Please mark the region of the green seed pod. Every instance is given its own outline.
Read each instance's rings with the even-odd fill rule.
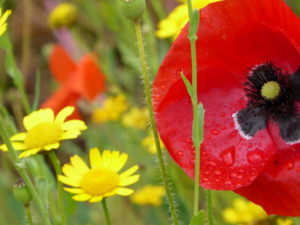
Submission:
[[[135,22],[140,19],[144,12],[145,8],[145,0],[121,0],[121,8],[122,12],[126,18]]]
[[[13,194],[15,198],[25,206],[27,206],[32,199],[32,196],[27,187],[23,181],[24,180],[21,179],[17,180],[13,188]]]

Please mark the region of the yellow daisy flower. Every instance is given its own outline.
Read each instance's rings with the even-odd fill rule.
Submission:
[[[137,107],[132,107],[127,113],[123,115],[122,119],[122,123],[125,127],[129,127],[138,129],[142,130],[146,129],[148,124],[149,118],[148,110],[146,108],[142,109]]]
[[[175,39],[178,35],[189,19],[188,14],[187,4],[185,0],[184,2],[173,10],[168,16],[168,17],[160,21],[158,25],[158,29],[156,32],[157,37],[162,38],[160,39],[167,38],[171,38]],[[197,9],[201,9],[205,7],[209,4],[211,3],[221,1],[219,0],[192,0],[193,7]]]
[[[116,121],[120,119],[122,113],[126,111],[128,107],[128,103],[125,96],[122,94],[118,94],[117,96],[113,97],[108,97],[108,98],[104,100],[102,107],[97,108],[93,111],[92,116],[92,121],[95,123],[102,123],[110,121]]]
[[[116,195],[127,196],[133,193],[133,190],[125,187],[137,182],[140,176],[138,175],[132,175],[137,171],[138,167],[137,165],[134,166],[122,173],[118,173],[123,167],[127,161],[128,155],[124,153],[121,154],[117,151],[104,150],[101,154],[98,148],[92,148],[89,155],[90,159],[90,169],[86,164],[77,154],[70,158],[70,164],[65,164],[62,169],[63,175],[58,175],[58,180],[67,185],[72,186],[63,188],[68,192],[75,194],[72,198],[77,201],[83,201],[96,202],[100,201],[105,197]]]
[[[267,215],[263,209],[259,206],[253,203],[240,198],[233,200],[233,207],[227,208],[223,211],[223,217],[225,222],[232,224],[245,224],[249,225],[253,224],[254,221],[262,221],[266,220],[268,216]]]
[[[6,31],[7,27],[7,22],[6,24],[7,19],[11,13],[13,11],[9,10],[7,10],[3,13],[5,14],[2,14],[2,10],[0,7],[0,36]]]
[[[142,188],[136,191],[130,198],[131,201],[136,204],[141,205],[147,205],[160,206],[162,203],[162,198],[165,192],[164,187],[159,185],[147,185]]]
[[[24,151],[19,155],[19,158],[23,158],[37,153],[43,150],[49,151],[53,149],[58,149],[60,145],[61,140],[77,138],[81,133],[81,131],[87,129],[87,127],[83,121],[79,120],[73,120],[65,121],[65,119],[73,113],[75,107],[64,107],[55,118],[53,110],[49,108],[45,109],[41,109],[33,112],[27,116],[24,117],[23,122],[25,128],[27,132],[20,133],[13,135],[10,139],[13,146],[15,150],[20,150]],[[7,151],[7,145],[0,145],[0,150]]]

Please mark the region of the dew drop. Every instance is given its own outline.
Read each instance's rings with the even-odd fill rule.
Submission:
[[[224,184],[228,186],[230,185],[231,187],[232,183],[230,180],[226,180]]]
[[[212,136],[208,135],[207,134],[206,139],[210,140],[208,139],[211,139],[211,137]]]
[[[235,173],[231,173],[231,175],[229,175],[233,178],[236,178],[238,175]]]
[[[192,142],[192,140],[188,138],[188,139],[185,140],[185,142],[191,144]]]
[[[252,148],[253,146],[253,144],[252,143],[248,143],[248,148]]]
[[[235,161],[235,149],[233,146],[223,151],[220,155],[220,156],[222,159],[225,165],[229,166],[233,164]]]
[[[297,172],[300,172],[300,167],[298,167],[296,168]]]
[[[226,113],[225,115],[225,112],[222,112],[221,115],[221,117],[225,117]]]
[[[221,175],[222,174],[221,171],[217,170],[215,170],[214,173],[216,175]]]
[[[209,132],[213,135],[219,135],[220,133],[221,132],[217,129],[213,129]]]
[[[184,152],[181,151],[177,152],[177,155],[181,157],[182,155],[183,157],[183,153]]]
[[[264,153],[262,151],[258,150],[254,150],[254,151],[249,152],[247,155],[248,162],[252,164],[259,164],[263,161]]]
[[[292,170],[294,167],[294,163],[290,162],[287,164],[287,168],[288,170]]]

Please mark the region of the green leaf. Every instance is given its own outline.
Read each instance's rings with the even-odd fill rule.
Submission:
[[[190,82],[183,73],[182,71],[180,75],[182,79],[183,80],[189,95],[190,95],[191,99],[192,97],[192,86]]]
[[[194,215],[191,220],[189,224],[190,225],[204,225],[205,221],[205,214],[204,210],[200,210],[197,215]]]
[[[196,9],[195,9],[192,14],[192,16],[190,22],[189,32],[188,36],[190,40],[197,40],[197,35],[196,35],[198,30],[199,22],[199,11]]]
[[[204,126],[204,117],[205,111],[202,104],[203,103],[199,103],[198,105],[198,109],[199,125],[200,132],[199,136],[200,142],[201,144],[203,140]]]

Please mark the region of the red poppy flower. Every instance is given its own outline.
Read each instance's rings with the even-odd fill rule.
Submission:
[[[204,141],[201,147],[201,185],[206,188],[220,190],[233,190],[260,205],[270,214],[276,214],[290,216],[300,216],[300,114],[299,110],[300,92],[300,73],[298,69],[300,62],[300,21],[282,0],[225,0],[212,4],[202,10],[198,34],[197,48],[198,78],[198,96],[205,109]],[[153,98],[158,130],[163,141],[170,154],[189,176],[194,177],[194,150],[192,142],[192,108],[189,96],[180,75],[182,71],[191,81],[191,69],[190,46],[188,38],[188,27],[186,26],[181,33],[166,56],[160,68],[153,86]]]
[[[61,46],[58,45],[54,47],[49,60],[49,66],[54,77],[60,84],[59,89],[48,99],[43,103],[42,108],[46,108],[48,107],[52,108],[56,113],[66,106],[76,106],[77,101],[82,97],[88,100],[92,100],[100,93],[104,90],[104,83],[105,77],[97,65],[94,55],[90,54],[84,55],[76,66],[76,64]],[[77,111],[75,116],[79,117],[79,112]]]

